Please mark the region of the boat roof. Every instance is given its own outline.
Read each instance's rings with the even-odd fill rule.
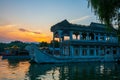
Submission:
[[[116,34],[116,29],[112,28],[114,29],[111,29],[111,31],[108,31],[108,29],[106,25],[104,24],[97,23],[93,22],[91,22],[91,24],[87,26],[85,25],[81,25],[69,23],[67,20],[64,20],[56,24],[51,27],[51,32],[56,32],[58,30],[62,30],[66,32],[69,31],[74,31],[87,32],[98,32],[107,33],[111,33]]]

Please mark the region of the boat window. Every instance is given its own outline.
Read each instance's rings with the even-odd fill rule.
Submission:
[[[64,55],[66,56],[70,56],[70,54],[69,47],[64,47]]]
[[[90,51],[90,56],[94,56],[94,50],[92,48]]]
[[[95,34],[91,33],[89,34],[90,40],[94,40],[94,35]]]
[[[99,54],[97,49],[96,52],[97,57]]]
[[[74,54],[75,56],[79,56],[79,48],[75,48],[74,52],[75,50]]]
[[[109,54],[109,51],[107,51],[107,54]]]
[[[94,48],[96,46],[92,46],[91,44],[90,48]]]
[[[69,36],[64,36],[64,40],[70,40]]]
[[[86,40],[86,37],[87,35],[84,31],[82,34],[83,40]]]
[[[113,54],[117,54],[117,51],[115,50],[113,50]]]
[[[87,50],[85,49],[82,50],[82,55],[85,56],[87,55]]]
[[[101,36],[100,39],[102,42],[104,40],[104,36]]]
[[[96,40],[98,40],[98,37],[96,37]]]
[[[88,47],[84,45],[83,47],[82,45],[82,48],[86,48]]]

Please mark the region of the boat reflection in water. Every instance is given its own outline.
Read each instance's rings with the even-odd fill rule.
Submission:
[[[35,79],[40,80],[120,80],[120,75],[119,77],[120,73],[120,64],[112,63],[71,63],[67,64],[63,63],[65,64],[31,64],[28,71],[27,75],[27,79],[32,80],[37,80]]]
[[[31,65],[28,61],[24,61],[8,60],[4,60],[0,59],[0,80],[120,80],[120,64],[114,63],[100,63],[96,62],[88,63],[72,63],[50,64],[41,64],[31,63]]]

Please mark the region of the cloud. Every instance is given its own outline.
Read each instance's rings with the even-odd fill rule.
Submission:
[[[19,28],[19,31],[24,32],[31,32],[27,30],[22,28]]]
[[[83,17],[76,19],[69,21],[73,23],[76,22],[85,20],[91,17],[92,16],[83,16]]]
[[[24,32],[30,32],[36,34],[42,34],[39,32],[30,31],[28,30],[23,28],[19,28],[19,31]]]
[[[50,41],[52,38],[50,33],[43,33],[36,31],[31,30],[23,28],[18,28],[18,25],[14,24],[6,24],[8,25],[1,26],[0,29],[0,42],[8,42],[18,40],[26,42],[38,42],[45,41],[50,42]]]
[[[42,34],[39,32],[32,32],[36,34]]]

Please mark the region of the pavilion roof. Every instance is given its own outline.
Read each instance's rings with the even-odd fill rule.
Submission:
[[[89,32],[108,32],[107,29],[106,25],[104,24],[97,23],[91,22],[91,24],[89,26],[81,25],[74,24],[70,23],[66,20],[64,20],[56,24],[51,27],[51,31],[54,32],[58,30],[69,31],[76,31]],[[112,33],[116,33],[116,30],[113,28],[111,32]]]

